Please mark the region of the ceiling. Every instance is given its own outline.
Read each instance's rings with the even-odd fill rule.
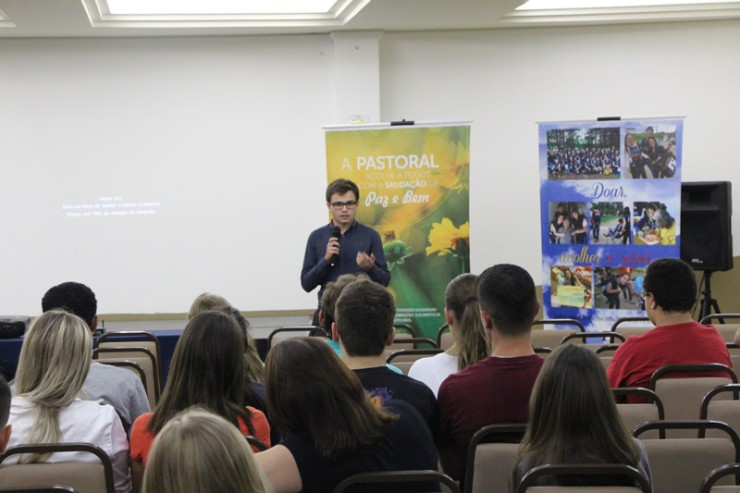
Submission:
[[[735,19],[740,18],[740,1],[728,4],[667,6],[645,8],[579,9],[554,13],[541,11],[515,12],[515,8],[525,0],[350,0],[357,7],[363,7],[349,19],[293,19],[289,21],[241,16],[198,18],[193,17],[165,18],[160,16],[118,17],[106,14],[104,0],[0,0],[0,38],[79,37],[193,36],[284,34],[328,33],[342,31],[376,30],[385,32],[484,29],[564,25],[590,25]]]

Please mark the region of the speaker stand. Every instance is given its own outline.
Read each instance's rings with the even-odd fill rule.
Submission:
[[[720,308],[716,299],[712,298],[711,287],[711,276],[714,271],[708,270],[704,272],[703,281],[703,289],[702,294],[700,320],[701,320],[708,315],[710,315],[713,308],[715,314],[721,313]],[[720,323],[724,323],[724,320],[720,320]]]

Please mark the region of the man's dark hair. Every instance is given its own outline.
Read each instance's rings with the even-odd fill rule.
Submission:
[[[643,287],[645,293],[651,293],[655,302],[664,312],[690,312],[695,304],[697,295],[697,284],[694,271],[691,266],[682,260],[673,258],[662,258],[654,261],[648,266],[644,280]]]
[[[10,388],[8,383],[2,375],[0,375],[0,429],[2,429],[8,422],[11,403],[11,393]]]
[[[353,182],[349,180],[340,178],[333,181],[329,184],[326,190],[326,200],[328,204],[331,200],[331,198],[334,194],[343,195],[351,190],[353,192],[357,201],[361,200],[358,186]]]
[[[358,280],[347,285],[342,291],[336,302],[334,315],[338,328],[341,341],[345,349],[350,356],[376,356],[382,353],[393,328],[393,322],[396,310],[394,300],[390,292],[384,287],[374,282],[366,280]]]
[[[47,291],[42,299],[42,311],[45,312],[54,309],[63,309],[81,318],[87,323],[89,327],[93,326],[94,319],[97,313],[97,301],[94,293],[90,288],[83,284],[75,282],[66,282],[51,288]]]
[[[479,286],[479,303],[482,310],[490,315],[500,333],[507,336],[519,336],[530,331],[532,323],[537,312],[537,301],[534,281],[527,271],[518,266],[510,264],[500,264],[488,268],[480,275]]]

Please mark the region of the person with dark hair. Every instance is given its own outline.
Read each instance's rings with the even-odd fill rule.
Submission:
[[[437,403],[433,392],[424,384],[405,375],[394,372],[386,366],[384,349],[391,344],[395,335],[393,324],[396,309],[392,295],[386,288],[370,281],[357,281],[345,286],[336,302],[333,334],[338,339],[341,349],[342,361],[357,375],[366,391],[383,402],[398,399],[403,400],[412,405],[422,417],[432,433],[436,432],[437,420]]]
[[[540,306],[537,300],[534,282],[528,272],[519,266],[508,264],[499,264],[485,270],[479,277],[478,298],[482,323],[491,340],[492,355],[460,372],[449,376],[441,385],[438,395],[440,422],[437,442],[444,470],[454,478],[463,480],[468,445],[474,433],[484,426],[491,424],[526,423],[528,415],[528,404],[533,385],[544,360],[533,352],[531,340],[531,326]]]
[[[490,355],[490,343],[489,336],[483,327],[480,316],[480,306],[478,302],[478,277],[470,273],[465,273],[454,278],[447,286],[445,293],[445,318],[453,338],[453,345],[445,352],[429,357],[420,359],[413,363],[409,371],[408,375],[426,384],[437,395],[440,385],[449,375],[462,371]]]
[[[612,387],[649,387],[650,377],[660,367],[672,364],[690,364],[719,363],[733,367],[724,339],[713,326],[700,324],[692,319],[691,312],[696,301],[697,285],[695,274],[690,265],[680,259],[664,258],[653,261],[648,267],[643,283],[647,316],[656,327],[642,335],[629,337],[616,351],[607,370],[609,382]]]
[[[9,415],[11,404],[11,393],[9,384],[1,374],[0,377],[0,454],[5,450],[12,431],[12,426],[8,424]]]
[[[246,380],[244,359],[245,341],[244,334],[232,317],[220,311],[206,311],[198,314],[189,321],[176,345],[167,382],[160,400],[153,413],[145,413],[135,421],[131,431],[132,479],[138,491],[153,440],[165,424],[179,412],[196,405],[223,417],[240,430],[243,435],[252,435],[270,447],[270,429],[264,413],[254,408],[243,405],[243,394]]]
[[[571,223],[573,228],[572,235],[573,244],[586,244],[588,235],[588,225],[586,217],[579,210],[575,209],[571,211]]]
[[[343,364],[327,344],[317,338],[302,337],[285,340],[271,349],[266,360],[266,387],[270,413],[285,436],[280,444],[255,455],[275,493],[329,493],[345,478],[362,472],[413,470],[433,470],[437,468],[437,456],[431,435],[421,418],[410,405],[400,399],[393,399],[382,404],[365,393],[356,375]],[[400,485],[384,488],[383,492],[394,493],[420,490]],[[423,491],[439,491],[439,485],[424,485]],[[353,488],[353,491],[379,491],[377,486],[367,489]]]
[[[577,345],[561,345],[547,358],[537,379],[532,393],[527,430],[517,455],[516,464],[512,472],[512,491],[516,489],[524,475],[532,468],[547,464],[622,464],[638,468],[650,483],[651,473],[646,451],[642,443],[633,438],[619,415],[603,366],[595,352]],[[610,478],[571,477],[566,479],[563,485],[616,486],[633,486],[631,479],[617,476]],[[556,485],[555,479],[544,477],[536,486],[547,486]]]
[[[361,279],[369,280],[369,277],[363,273],[358,274],[344,274],[338,277],[336,281],[330,282],[326,285],[320,300],[319,317],[319,325],[329,337],[327,342],[341,358],[341,349],[338,340],[334,338],[332,331],[332,326],[335,320],[335,309],[336,301],[344,288],[351,283]]]
[[[320,302],[326,284],[335,280],[342,274],[365,272],[375,282],[387,286],[390,280],[390,274],[385,259],[381,238],[377,231],[356,221],[355,216],[359,205],[360,195],[359,189],[354,182],[344,179],[336,179],[326,188],[326,203],[331,216],[330,223],[315,230],[310,234],[307,242],[301,274],[301,285],[307,293],[319,286],[318,298]],[[314,315],[313,325],[318,325],[318,308]]]
[[[140,379],[132,372],[126,369],[93,361],[83,387],[82,398],[90,400],[100,400],[114,407],[121,418],[124,428],[128,431],[136,418],[142,414],[151,411],[146,391]],[[84,320],[91,332],[95,333],[99,320],[97,313],[97,302],[94,292],[86,285],[76,282],[65,282],[49,289],[42,298],[42,310],[46,312],[53,309],[61,309],[74,314]]]

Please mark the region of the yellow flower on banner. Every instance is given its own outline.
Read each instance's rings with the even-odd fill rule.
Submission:
[[[433,223],[428,239],[430,245],[426,249],[426,254],[429,255],[436,252],[440,255],[455,254],[464,254],[468,252],[459,251],[464,242],[465,247],[469,247],[469,221],[458,228],[453,225],[452,221],[448,218],[443,218],[441,223]]]

